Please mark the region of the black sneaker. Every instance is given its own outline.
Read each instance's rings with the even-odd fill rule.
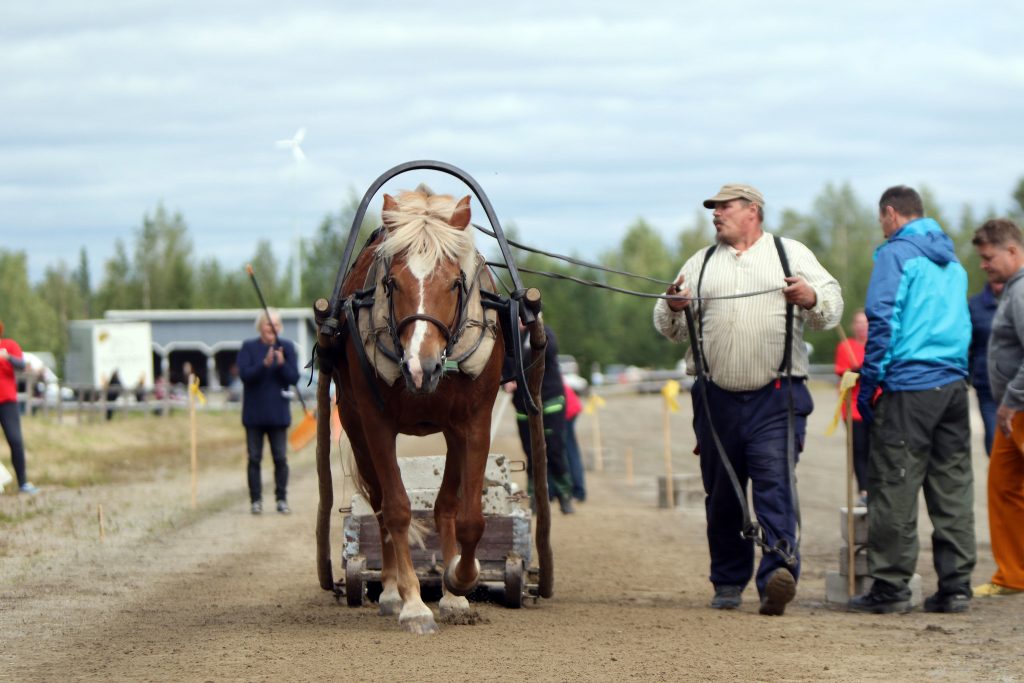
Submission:
[[[970,604],[971,596],[965,592],[945,593],[940,591],[925,599],[923,608],[925,612],[936,613],[960,613],[968,611]]]
[[[562,495],[558,497],[560,510],[564,514],[574,514],[575,512],[574,506],[571,497],[567,495]]]
[[[736,609],[740,607],[742,600],[742,587],[730,585],[715,586],[715,593],[710,605],[712,609],[727,610]]]
[[[876,580],[868,593],[851,598],[847,604],[848,611],[866,613],[882,614],[891,613],[904,613],[910,611],[909,591],[889,588],[887,584],[880,587],[881,582]]]
[[[778,616],[783,615],[787,604],[792,601],[796,594],[796,582],[791,572],[785,568],[779,568],[772,573],[767,582],[759,611],[761,615]]]

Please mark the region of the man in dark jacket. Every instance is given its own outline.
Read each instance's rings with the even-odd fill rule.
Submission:
[[[993,398],[990,387],[988,375],[987,354],[992,322],[998,303],[998,298],[1003,289],[1005,283],[989,280],[981,292],[969,298],[968,303],[972,327],[972,332],[969,361],[971,382],[975,390],[983,422],[986,455],[991,453],[996,425],[996,413],[998,405]]]
[[[246,429],[248,457],[248,480],[252,514],[260,514],[262,510],[262,496],[261,465],[264,436],[269,440],[274,464],[277,511],[282,514],[290,512],[287,500],[288,467],[286,453],[286,433],[291,421],[289,388],[298,380],[298,369],[294,345],[290,341],[277,338],[282,328],[279,315],[271,308],[269,317],[262,313],[255,323],[260,337],[244,341],[237,358],[238,373],[243,385],[242,422]]]

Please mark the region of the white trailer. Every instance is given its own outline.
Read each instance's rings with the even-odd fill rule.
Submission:
[[[95,320],[79,320],[69,322],[69,349],[66,359],[66,382],[71,385],[98,387],[106,386],[115,370],[124,388],[136,388],[140,382],[145,389],[151,389],[154,383],[152,330],[150,322]]]

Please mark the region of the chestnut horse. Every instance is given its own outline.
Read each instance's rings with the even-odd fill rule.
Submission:
[[[445,566],[444,593],[439,605],[442,617],[470,609],[466,595],[478,585],[480,565],[475,552],[484,530],[481,495],[490,441],[491,412],[498,390],[505,350],[501,333],[496,334],[490,356],[475,379],[446,367],[446,356],[461,327],[467,286],[473,288],[478,264],[470,222],[469,196],[457,202],[452,197],[420,191],[400,193],[397,199],[384,194],[383,230],[364,248],[344,282],[342,295],[347,297],[363,287],[371,267],[377,268],[378,295],[388,296],[389,326],[402,377],[390,385],[375,374],[370,381],[356,345],[364,342],[349,335],[344,346],[345,361],[334,364],[340,417],[351,444],[358,473],[381,527],[383,563],[380,614],[397,615],[401,626],[411,633],[432,633],[438,629],[432,612],[423,601],[409,546],[412,512],[397,462],[396,435],[443,433],[447,447],[446,464],[434,511]]]

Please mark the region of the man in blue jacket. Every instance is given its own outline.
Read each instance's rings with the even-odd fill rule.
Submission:
[[[869,331],[857,404],[864,421],[871,424],[868,502],[868,570],[875,580],[870,591],[849,601],[851,611],[879,613],[903,612],[910,609],[909,582],[914,573],[918,552],[917,523],[918,493],[922,488],[933,529],[933,559],[939,590],[925,600],[924,610],[931,612],[962,612],[969,608],[971,574],[976,562],[973,508],[973,477],[970,453],[967,371],[971,326],[967,304],[967,274],[955,255],[953,243],[935,220],[923,217],[922,199],[911,187],[897,186],[885,190],[879,203],[881,225],[887,241],[877,249],[866,302]]]
[[[271,308],[269,319],[266,314],[261,314],[255,323],[260,337],[244,341],[237,358],[239,376],[243,384],[242,421],[246,429],[248,457],[248,480],[252,514],[262,514],[262,494],[261,465],[264,437],[269,440],[274,464],[276,505],[278,513],[290,513],[287,498],[288,470],[286,433],[291,420],[289,388],[298,380],[298,369],[294,345],[289,340],[277,339],[282,327],[279,315]]]

